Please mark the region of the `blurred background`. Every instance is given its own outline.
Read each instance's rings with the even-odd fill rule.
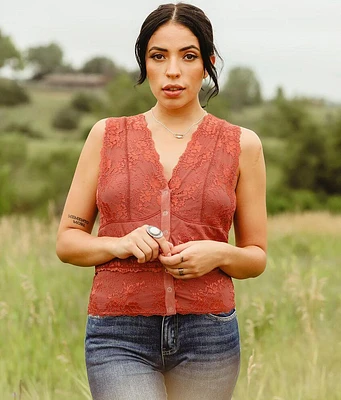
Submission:
[[[133,87],[138,74],[134,53],[134,45],[143,19],[160,3],[156,1],[141,2],[132,0],[120,3],[104,0],[95,5],[93,1],[76,2],[35,0],[28,6],[19,1],[12,1],[2,5],[0,25],[0,161],[0,214],[27,213],[46,215],[49,206],[60,212],[80,149],[91,127],[97,119],[109,116],[130,115],[148,110],[155,102],[146,84],[141,87]],[[237,2],[212,0],[206,7],[205,1],[192,2],[205,10],[213,25],[217,47],[224,61],[219,63],[221,94],[207,105],[208,112],[256,131],[263,141],[268,170],[268,208],[270,214],[291,210],[307,210],[324,208],[337,212],[341,211],[341,159],[339,155],[341,144],[341,5],[340,1],[304,0],[277,1],[261,0],[254,4],[245,0]],[[202,95],[202,104],[206,105],[205,96],[211,82],[206,82]]]
[[[259,278],[235,283],[242,345],[242,365],[234,400],[339,400],[341,391],[341,298],[340,294],[341,228],[341,0],[238,0],[188,1],[203,9],[213,24],[217,48],[225,62],[218,62],[221,89],[219,95],[206,104],[211,82],[205,81],[201,95],[202,105],[210,112],[233,123],[254,130],[262,139],[267,167],[267,204],[269,215],[269,252],[267,269]],[[82,146],[93,124],[100,118],[143,113],[156,103],[146,84],[135,88],[138,71],[134,56],[134,45],[142,22],[160,3],[154,0],[90,1],[11,0],[2,2],[0,8],[0,398],[25,400],[90,399],[84,364],[83,345],[87,303],[94,268],[73,268],[60,262],[55,255],[55,240],[58,221]]]

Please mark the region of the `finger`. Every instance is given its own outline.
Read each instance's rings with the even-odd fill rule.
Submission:
[[[189,242],[185,242],[187,243],[183,243],[172,247],[172,254],[176,254],[181,252],[187,248],[191,246],[191,243]]]
[[[144,252],[136,245],[132,250],[131,252],[133,256],[135,256],[137,259],[138,263],[142,263],[146,262],[146,257]]]
[[[165,256],[162,254],[160,254],[159,257],[160,262],[167,267],[172,268],[177,268],[178,266],[181,262],[181,256],[178,254],[177,254],[170,256]]]
[[[163,235],[162,231],[157,227],[152,226],[148,225],[144,225],[142,228],[145,230],[149,237],[152,237],[158,244],[161,250],[161,252],[165,255],[171,255],[171,249],[173,246],[167,241]],[[157,235],[159,234],[157,231],[161,232],[160,233],[160,237],[155,236],[151,230],[155,230]]]
[[[171,268],[166,268],[166,271],[176,279],[183,280],[187,280],[196,277],[184,268],[175,268],[169,269]]]
[[[137,240],[136,245],[144,254],[144,261],[141,262],[146,262],[151,261],[157,259],[157,258],[159,254],[159,247],[155,240],[149,237],[145,237],[147,238],[141,238]]]
[[[158,239],[154,239],[158,244],[160,248],[161,251],[159,252],[166,256],[170,256],[172,252],[172,249],[173,245],[167,241],[163,236],[162,238]]]

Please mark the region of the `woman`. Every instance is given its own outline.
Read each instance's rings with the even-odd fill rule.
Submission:
[[[139,84],[147,78],[157,103],[151,110],[137,116],[105,119],[95,124],[83,148],[62,216],[57,241],[57,253],[62,261],[81,266],[96,266],[89,304],[85,347],[88,376],[92,395],[95,400],[230,399],[238,376],[240,347],[232,278],[243,279],[257,276],[263,272],[266,262],[265,168],[261,143],[255,133],[228,123],[204,111],[198,101],[203,79],[209,76],[214,84],[214,95],[218,92],[217,72],[214,66],[217,53],[214,45],[211,23],[199,8],[181,3],[163,5],[150,14],[143,24],[135,47],[141,74]],[[91,235],[98,210],[101,217],[98,238]],[[228,234],[233,221],[237,245],[228,244]]]

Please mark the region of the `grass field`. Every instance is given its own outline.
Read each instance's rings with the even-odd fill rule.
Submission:
[[[267,269],[264,274],[256,279],[235,282],[242,346],[242,360],[240,376],[233,400],[339,400],[341,391],[340,369],[341,365],[341,303],[340,280],[341,242],[341,216],[332,216],[326,213],[319,214],[285,215],[269,219],[269,259]],[[30,400],[89,399],[83,356],[83,346],[87,301],[93,273],[92,268],[84,269],[62,264],[57,258],[54,250],[57,221],[53,219],[45,223],[36,219],[13,217],[3,217],[0,221],[0,258],[2,269],[0,285],[0,398],[4,400],[11,399]]]

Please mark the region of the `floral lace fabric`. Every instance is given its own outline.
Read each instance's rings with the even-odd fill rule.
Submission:
[[[155,225],[162,229],[167,239],[175,245],[192,240],[213,240],[228,242],[228,233],[231,227],[236,206],[235,189],[237,184],[240,149],[240,128],[208,114],[193,134],[191,139],[173,171],[171,179],[167,181],[149,129],[143,113],[132,117],[111,118],[107,120],[101,155],[101,160],[97,194],[97,204],[100,215],[99,236],[121,237],[138,227],[145,224]],[[175,279],[165,272],[159,260],[139,265],[133,256],[125,260],[115,259],[96,267],[90,298],[88,312],[92,315],[168,315],[176,313],[215,313],[228,311],[234,307],[234,290],[231,278],[220,270],[215,269],[203,277],[185,281]]]

